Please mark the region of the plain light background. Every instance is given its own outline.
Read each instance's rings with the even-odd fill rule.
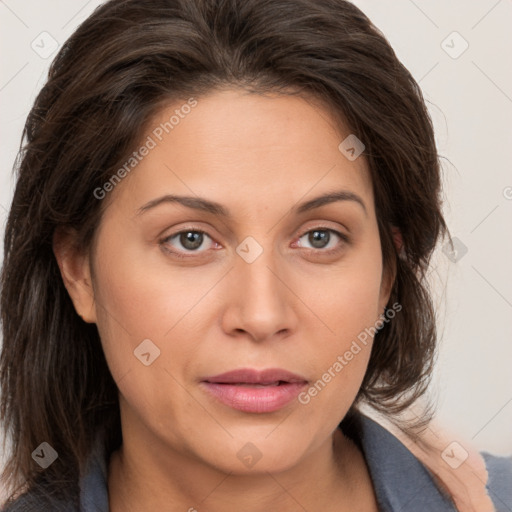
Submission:
[[[439,0],[356,0],[356,4],[386,36],[400,59],[420,84],[435,125],[436,139],[443,163],[445,199],[444,212],[451,234],[459,240],[457,256],[440,247],[435,255],[430,276],[439,310],[440,345],[432,392],[437,402],[437,422],[455,433],[454,440],[471,444],[478,449],[505,455],[512,453],[512,176],[511,168],[512,146],[512,31],[512,0],[445,1]],[[0,0],[1,71],[0,76],[0,133],[1,155],[0,184],[0,220],[2,233],[13,190],[12,166],[18,149],[24,121],[37,94],[44,83],[49,65],[56,52],[46,55],[65,41],[75,29],[101,2],[97,0]]]

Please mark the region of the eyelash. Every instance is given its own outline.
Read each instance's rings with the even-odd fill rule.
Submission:
[[[343,249],[343,245],[350,243],[350,238],[345,234],[331,228],[324,226],[318,226],[316,227],[305,231],[297,238],[300,239],[309,233],[316,231],[324,231],[333,233],[339,237],[342,241],[336,248],[327,250],[319,249],[313,249],[305,248],[310,252],[319,252],[325,255],[333,255],[339,252]],[[187,251],[192,254],[188,256],[181,252],[169,249],[166,245],[166,242],[185,233],[199,233],[208,236],[213,242],[213,238],[206,232],[199,229],[188,228],[167,236],[159,241],[165,251],[181,259],[184,259],[194,257],[194,251]]]

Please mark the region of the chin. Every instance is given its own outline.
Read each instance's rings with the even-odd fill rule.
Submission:
[[[252,429],[244,429],[244,435],[238,435],[232,431],[233,438],[213,439],[205,445],[196,446],[196,452],[205,463],[223,472],[242,475],[253,475],[259,473],[277,473],[288,470],[297,464],[310,447],[310,440],[300,439],[283,429],[280,436],[274,432],[269,435],[272,430],[267,427],[249,433]]]

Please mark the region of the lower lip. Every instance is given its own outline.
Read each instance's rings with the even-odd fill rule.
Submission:
[[[205,382],[201,382],[206,388],[206,390],[221,402],[233,408],[244,412],[257,413],[267,413],[276,411],[284,407],[295,399],[303,388],[307,386],[307,382],[284,383],[278,386],[252,387],[245,385],[224,384]]]

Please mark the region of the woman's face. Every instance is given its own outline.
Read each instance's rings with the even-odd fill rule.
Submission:
[[[180,456],[230,472],[275,471],[293,466],[330,442],[330,437],[352,404],[366,371],[372,340],[367,336],[366,346],[357,337],[377,322],[387,302],[391,284],[383,275],[382,257],[370,177],[364,157],[355,158],[337,146],[351,133],[338,131],[330,112],[309,100],[288,96],[261,96],[234,89],[215,92],[194,102],[173,105],[155,119],[143,140],[149,151],[138,151],[140,161],[112,192],[97,235],[92,263],[93,302],[84,317],[97,323],[109,367],[120,391],[124,441],[140,442],[157,457]],[[257,386],[248,375],[234,376],[230,385],[216,375],[239,369],[283,369],[296,375],[297,383],[289,375],[267,374]],[[313,199],[335,193],[346,194],[336,201],[310,203]],[[284,385],[270,384],[277,380],[288,380]],[[172,201],[170,195],[189,199]]]

